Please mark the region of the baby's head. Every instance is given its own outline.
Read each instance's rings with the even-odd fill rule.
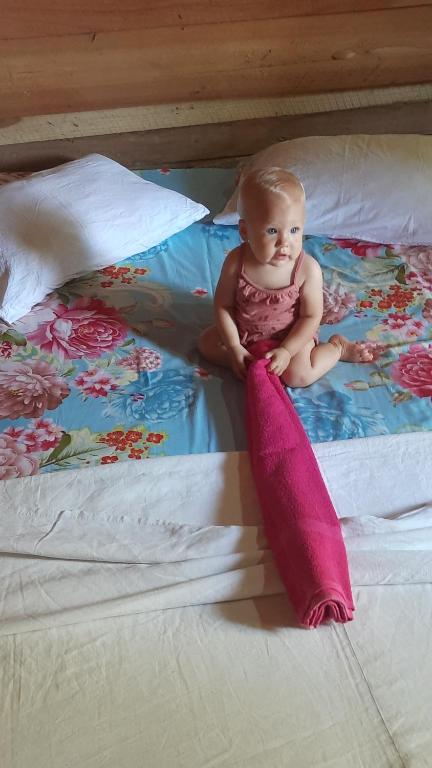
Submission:
[[[305,194],[303,186],[296,176],[282,168],[271,167],[263,169],[257,169],[247,172],[240,181],[238,203],[238,209],[240,216],[239,229],[242,239],[248,243],[255,258],[262,263],[277,266],[284,264],[288,259],[295,260],[301,251],[303,230],[305,218]]]

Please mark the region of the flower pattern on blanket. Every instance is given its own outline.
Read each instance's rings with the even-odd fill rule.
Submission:
[[[195,396],[195,383],[192,373],[172,370],[155,372],[152,376],[144,372],[139,375],[138,379],[123,390],[118,392],[111,397],[106,411],[107,415],[117,415],[130,421],[145,421],[158,422],[175,418],[180,412],[188,408],[193,404]]]
[[[423,246],[396,246],[395,251],[410,268],[406,271],[405,276],[409,284],[418,288],[424,289],[428,291],[432,291],[432,248]]]
[[[356,297],[355,293],[349,290],[340,283],[333,283],[329,285],[324,285],[324,304],[322,324],[333,324],[338,323],[356,306]]]
[[[365,241],[361,241],[350,239],[335,239],[334,242],[340,247],[344,249],[349,249],[353,255],[363,259],[374,259],[381,256],[386,246],[381,244],[373,243]]]
[[[36,474],[38,470],[39,466],[37,459],[29,454],[25,445],[3,432],[0,436],[0,480],[7,479],[11,479]]]
[[[9,436],[25,446],[28,453],[50,451],[58,445],[62,438],[63,434],[62,430],[49,418],[32,419],[29,423],[28,428],[18,427],[9,427],[5,429],[4,434]]]
[[[116,309],[108,306],[99,299],[80,298],[67,306],[53,300],[38,307],[19,323],[20,330],[26,333],[28,341],[45,352],[52,353],[60,359],[97,358],[103,353],[114,350],[126,337],[128,329],[123,319]]]
[[[196,349],[197,336],[212,320],[212,295],[224,257],[239,242],[237,229],[199,223],[147,252],[70,282],[47,298],[13,328],[0,327],[0,478],[5,479],[97,464],[109,466],[123,460],[138,461],[155,456],[246,449],[243,427],[243,389],[230,373],[204,363]],[[325,285],[323,324],[319,333],[323,341],[337,330],[351,338],[369,338],[383,345],[383,355],[374,365],[339,364],[331,373],[307,389],[290,391],[311,441],[339,440],[432,428],[432,247],[409,247],[305,237],[305,249],[321,263]]]
[[[69,386],[59,374],[57,369],[50,363],[39,359],[29,359],[24,361],[10,361],[3,363],[0,372],[0,417],[14,419],[21,417],[31,418],[36,416],[40,416],[47,410],[55,410],[69,393]]]
[[[356,297],[353,315],[364,330],[364,336],[383,345],[383,354],[374,366],[356,366],[358,377],[344,382],[344,387],[354,393],[374,393],[374,399],[379,400],[384,414],[389,401],[395,406],[404,406],[408,423],[400,424],[394,431],[418,430],[432,427],[432,415],[429,408],[426,412],[420,409],[417,398],[430,398],[432,394],[432,366],[431,362],[432,320],[432,246],[381,245],[337,240],[324,245],[323,249],[327,254],[335,252],[337,245],[342,246],[361,259],[347,271],[344,258],[339,260],[335,270],[326,274],[331,274],[331,286],[336,282],[340,292],[354,289]],[[373,433],[378,434],[377,427]]]
[[[391,374],[393,379],[411,392],[419,397],[430,397],[432,400],[432,344],[425,346],[419,344],[410,345],[408,352],[401,354],[398,360],[391,368]]]
[[[364,437],[371,434],[378,435],[388,434],[389,430],[385,423],[383,415],[363,406],[357,406],[347,394],[339,392],[325,392],[315,397],[302,396],[297,389],[292,397],[294,405],[306,430],[308,435],[312,442],[323,442]]]

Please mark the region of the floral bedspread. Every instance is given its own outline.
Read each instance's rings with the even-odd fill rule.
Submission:
[[[212,319],[212,296],[225,254],[238,243],[237,229],[199,223],[147,252],[67,284],[44,301],[12,328],[0,328],[0,478],[4,479],[69,468],[168,455],[245,449],[242,387],[229,372],[214,368],[200,359],[195,345],[198,334]],[[339,364],[331,373],[309,388],[289,392],[312,442],[432,429],[432,247],[407,247],[306,237],[305,249],[319,260],[325,277],[325,311],[320,336],[324,340],[338,329],[351,338],[369,338],[383,344],[382,357],[372,365]]]
[[[432,430],[432,246],[379,245],[372,243],[311,237],[306,239],[305,247],[321,264],[325,280],[324,313],[320,336],[323,341],[336,331],[341,332],[351,339],[368,339],[382,344],[382,355],[373,365],[340,364],[325,377],[306,390],[292,390],[291,395],[310,439],[315,442],[392,433]]]

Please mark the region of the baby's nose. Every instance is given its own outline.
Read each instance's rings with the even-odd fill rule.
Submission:
[[[280,245],[288,245],[290,241],[290,236],[288,232],[280,232],[279,235],[279,241]]]
[[[289,248],[289,239],[285,237],[281,237],[276,245],[280,248]]]

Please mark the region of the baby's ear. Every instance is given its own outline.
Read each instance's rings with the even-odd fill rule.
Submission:
[[[243,241],[247,242],[248,238],[247,231],[247,225],[244,219],[240,219],[238,224],[239,228],[239,232],[240,236]]]

